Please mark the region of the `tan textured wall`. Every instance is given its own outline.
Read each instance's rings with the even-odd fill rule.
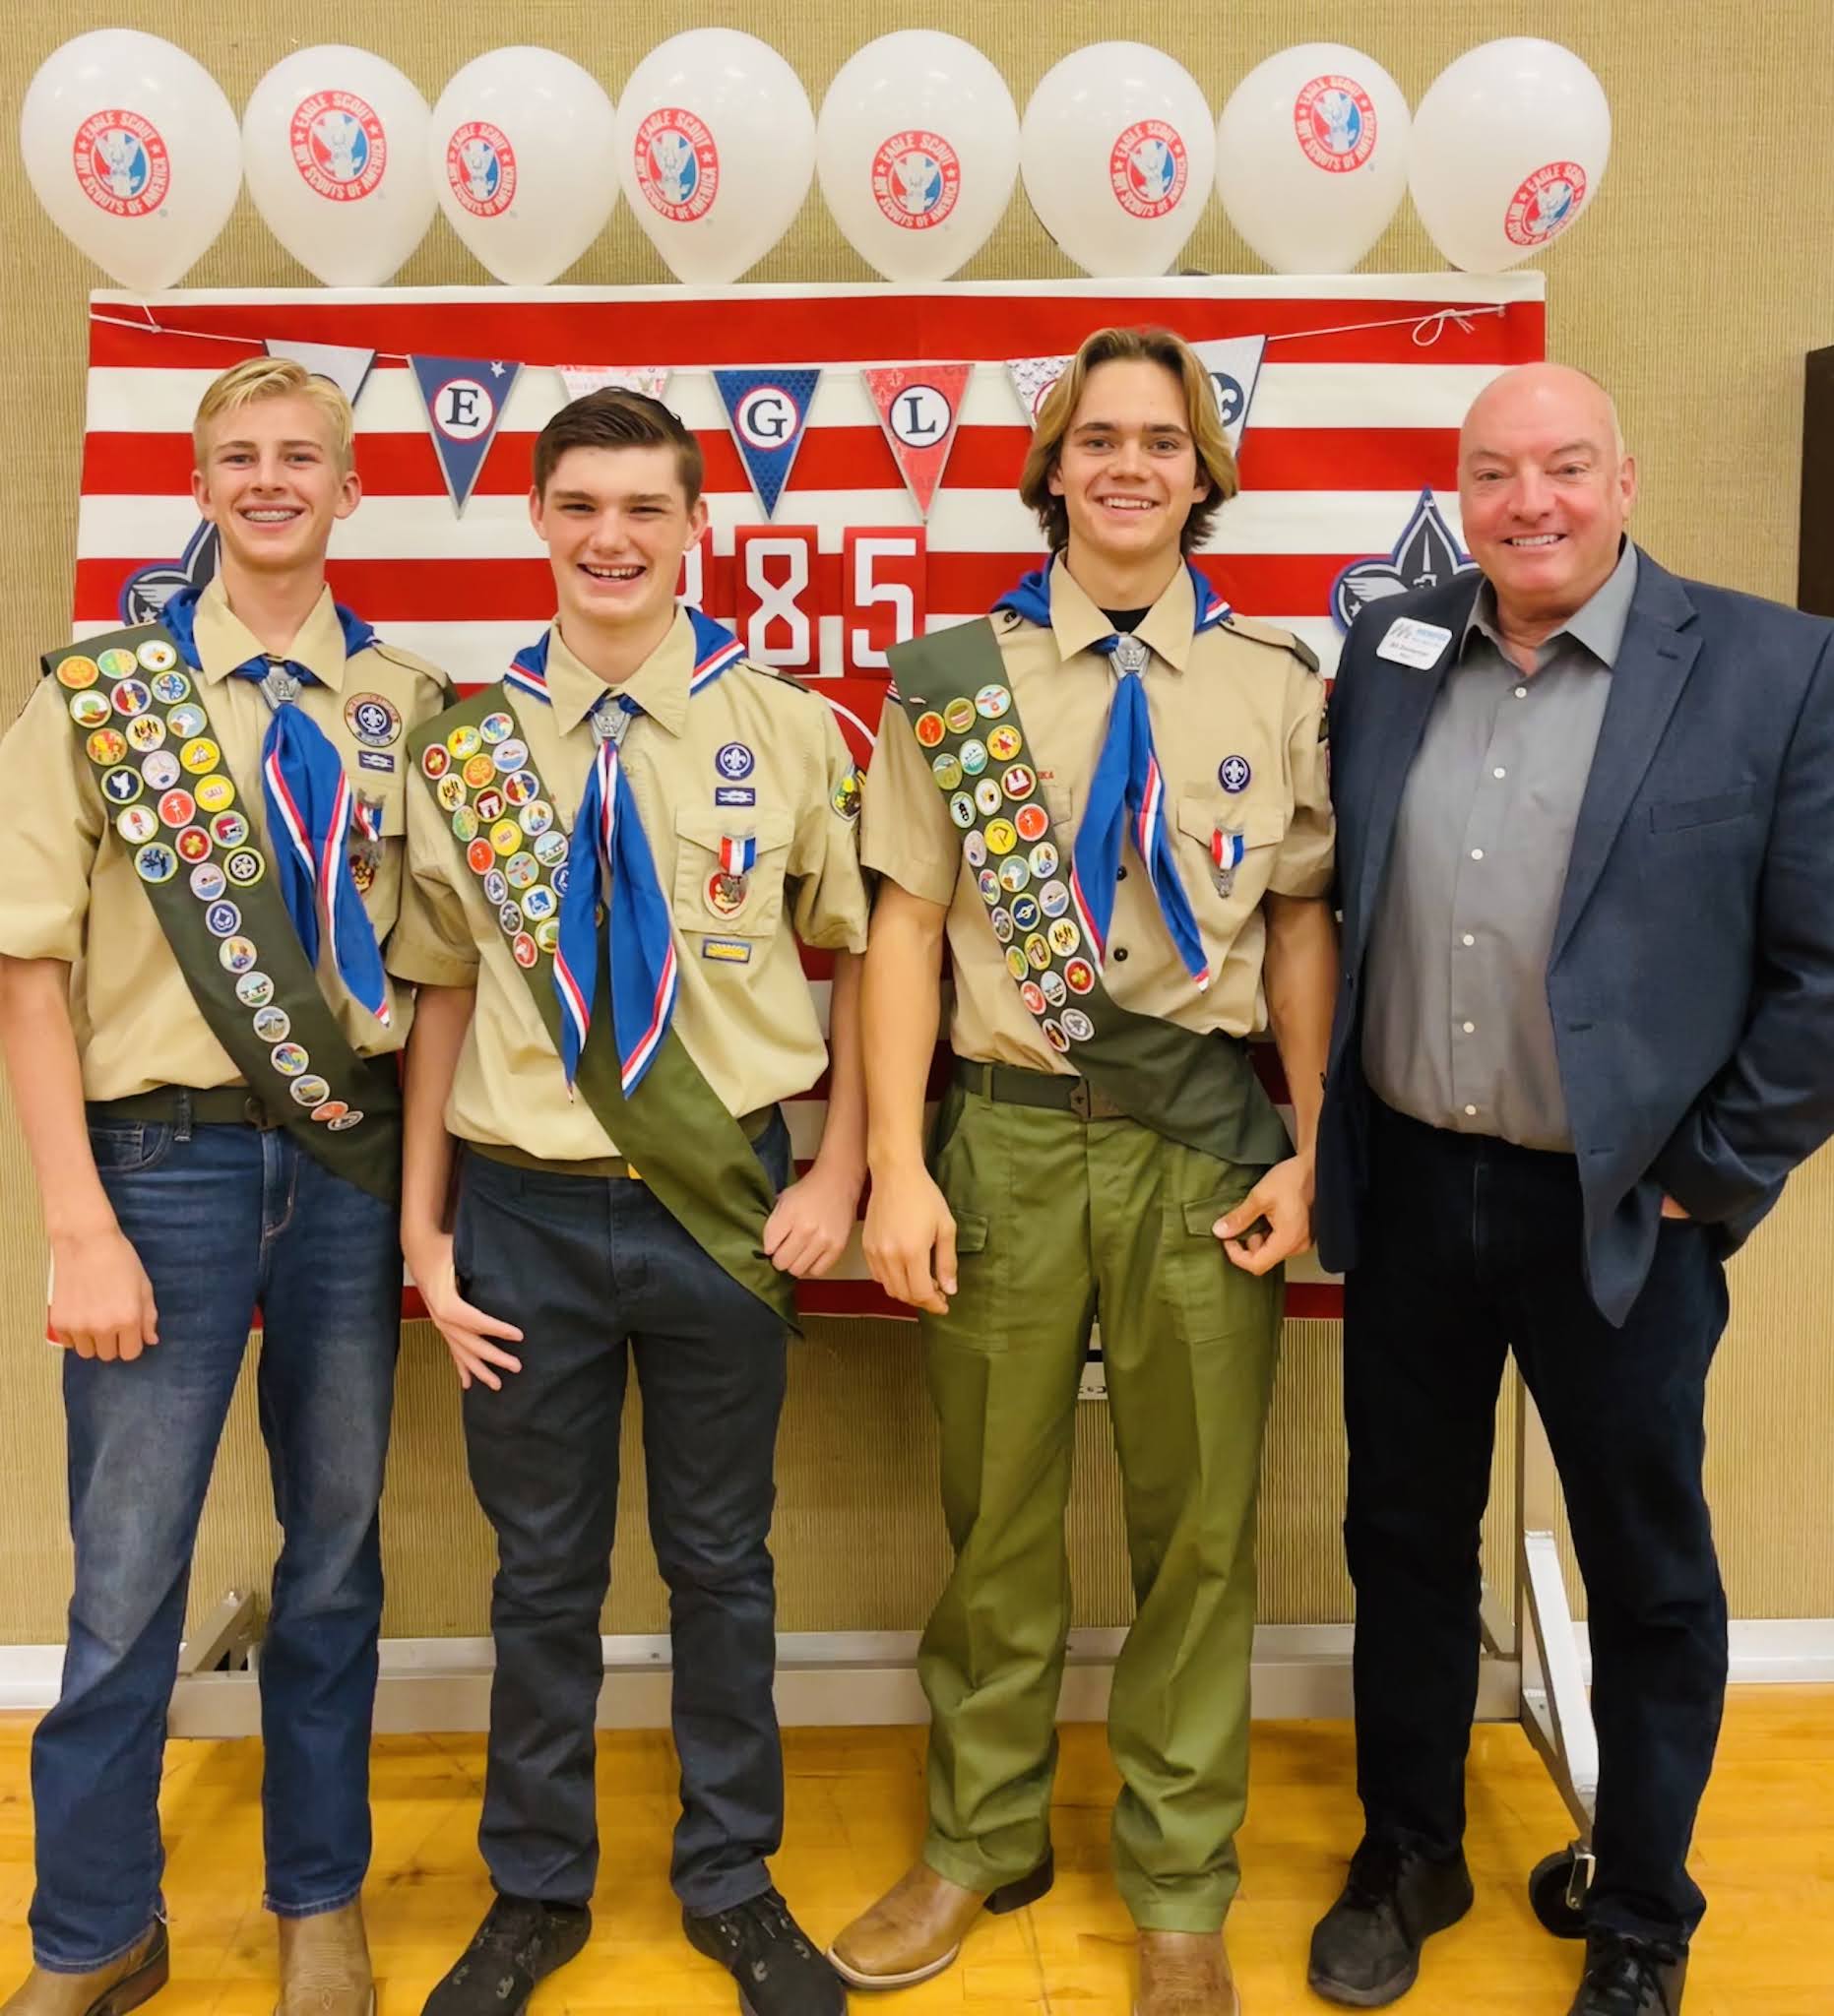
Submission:
[[[201,0],[69,0],[61,11],[16,9],[0,56],[6,149],[26,80],[57,40],[124,18],[181,42],[209,64],[238,107],[266,67],[303,39],[352,40],[396,60],[431,98],[462,60],[507,40],[538,41],[573,55],[615,92],[652,41],[678,26],[726,22],[766,35],[792,60],[816,98],[844,58],[876,32],[924,23],[971,36],[999,64],[1019,99],[1069,47],[1118,32],[1159,44],[1188,65],[1216,106],[1260,56],[1302,38],[1347,36],[1381,59],[1415,100],[1446,60],[1490,33],[1545,32],[1581,51],[1604,79],[1617,119],[1614,158],[1595,212],[1549,260],[1553,348],[1613,386],[1646,477],[1640,536],[1670,565],[1787,599],[1793,590],[1802,351],[1834,339],[1834,126],[1794,109],[1801,80],[1825,75],[1834,46],[1831,0],[1771,0],[1757,12],[1717,0],[1547,0],[1514,14],[1468,0],[1246,0],[1200,8],[1140,0],[1124,16],[1075,0],[1043,17],[1032,4],[699,6],[664,20],[575,0],[535,0],[508,12],[479,0],[322,0],[311,10]],[[1714,1381],[1711,1479],[1735,1614],[1834,1616],[1834,1502],[1825,1486],[1825,1453],[1834,1437],[1834,1163],[1823,1157],[1737,1266],[1734,1322]],[[780,1460],[782,1622],[789,1629],[914,1627],[943,1570],[928,1410],[908,1326],[825,1323],[797,1354]],[[41,505],[14,511],[4,580],[16,647],[0,679],[0,709],[9,715],[29,684],[32,655],[67,624],[82,410],[85,294],[95,277],[44,221],[18,173],[0,177],[0,330],[11,401],[12,496]],[[59,1637],[66,1576],[56,1358],[36,1345],[43,1253],[24,1157],[10,1127],[0,1130],[0,1306],[14,1358],[0,1430],[0,1641]],[[436,1340],[423,1326],[406,1335],[389,1500],[390,1632],[466,1634],[484,1628],[489,1550],[458,1458],[456,1396]],[[1271,1620],[1335,1619],[1349,1613],[1336,1531],[1342,1477],[1333,1325],[1291,1325],[1269,1442],[1263,1511],[1263,1613]],[[254,1412],[241,1395],[214,1488],[193,1587],[199,1601],[264,1577],[274,1542]],[[1119,1503],[1103,1409],[1083,1408],[1072,1538],[1083,1621],[1119,1622],[1127,1606]],[[191,281],[216,286],[305,284],[245,202]],[[626,1520],[606,1628],[659,1629],[664,1609],[648,1561],[634,1445],[627,1439]],[[867,278],[812,195],[797,227],[755,277],[814,281]],[[1069,271],[1018,197],[971,277],[1053,277]],[[570,279],[602,284],[666,279],[624,207]],[[440,220],[400,278],[417,284],[484,279]],[[1214,203],[1186,260],[1211,271],[1256,270]],[[1406,210],[1369,263],[1398,272],[1439,264]]]

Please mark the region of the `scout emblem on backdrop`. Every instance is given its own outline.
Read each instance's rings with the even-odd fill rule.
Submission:
[[[1440,511],[1429,486],[1422,490],[1413,514],[1390,553],[1358,560],[1345,567],[1333,582],[1329,597],[1329,611],[1338,628],[1347,633],[1359,613],[1372,602],[1419,588],[1432,586],[1473,571],[1476,563],[1462,550]]]

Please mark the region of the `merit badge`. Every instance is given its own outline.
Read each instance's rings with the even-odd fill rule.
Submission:
[[[141,765],[141,773],[148,788],[157,791],[163,791],[176,784],[181,772],[176,756],[168,750],[162,750],[146,758]]]
[[[246,888],[258,883],[265,873],[265,859],[259,851],[251,848],[241,848],[229,853],[223,863],[223,869],[229,881],[237,887]]]
[[[461,774],[466,785],[474,788],[480,788],[490,784],[495,775],[494,765],[488,753],[478,752],[463,762]]]
[[[957,754],[962,769],[968,776],[978,776],[984,770],[988,761],[988,753],[985,744],[977,739],[968,739],[961,744]]]
[[[1011,907],[1014,922],[1020,931],[1029,933],[1035,930],[1040,920],[1040,910],[1036,898],[1021,894],[1016,898]]]
[[[964,767],[956,755],[944,752],[932,761],[932,773],[939,788],[946,792],[955,790],[963,781]]]
[[[549,918],[538,922],[535,935],[538,949],[551,955],[557,947],[559,934],[559,924],[557,919]]]
[[[351,1109],[334,1117],[328,1123],[329,1131],[337,1133],[350,1130],[362,1122],[365,1113],[360,1109]]]
[[[530,887],[523,896],[522,905],[525,915],[538,922],[554,915],[558,907],[558,900],[551,888],[544,884],[537,884]]]
[[[493,865],[483,876],[481,887],[486,902],[494,906],[499,905],[505,900],[508,892],[507,878]]]
[[[1029,969],[1025,954],[1017,945],[1007,947],[1005,958],[1008,970],[1014,979],[1022,981],[1029,976]]]
[[[496,853],[507,856],[516,852],[521,849],[523,835],[519,825],[514,819],[504,818],[499,820],[490,828],[489,837],[490,844]]]
[[[74,655],[61,660],[56,668],[56,676],[60,684],[71,690],[78,690],[95,685],[100,676],[99,670],[94,659],[83,655]]]
[[[451,758],[449,752],[442,743],[431,743],[423,750],[420,762],[423,775],[434,782],[442,779],[450,768]]]
[[[119,646],[102,651],[97,657],[95,662],[101,674],[113,680],[131,676],[138,668],[138,662],[132,652]]]
[[[277,1072],[287,1077],[298,1077],[304,1074],[309,1064],[309,1054],[302,1045],[291,1041],[283,1041],[275,1046],[271,1053],[270,1062]]]
[[[206,927],[214,936],[226,939],[239,932],[241,921],[240,912],[236,905],[227,901],[221,901],[208,906],[205,913]]]
[[[158,802],[159,818],[167,825],[176,829],[188,826],[196,816],[197,806],[191,792],[175,788],[162,795]]]
[[[1017,763],[1006,770],[1001,779],[1001,788],[1008,798],[1014,800],[1029,798],[1037,788],[1036,774],[1029,766]]]
[[[1021,733],[1015,726],[1004,724],[990,731],[986,739],[986,747],[989,758],[1002,764],[1011,763],[1019,754],[1023,745]]]
[[[481,738],[485,743],[493,746],[502,742],[512,734],[514,724],[512,716],[506,712],[498,711],[485,716],[478,725]]]
[[[946,730],[941,715],[932,711],[919,716],[915,724],[915,733],[920,745],[927,748],[934,748],[943,741]]]
[[[1232,892],[1235,874],[1244,856],[1245,841],[1242,831],[1227,829],[1219,825],[1213,831],[1211,850],[1214,882],[1219,896],[1228,897]]]
[[[1031,849],[1029,858],[1033,873],[1042,880],[1055,875],[1059,864],[1059,856],[1056,848],[1048,842],[1042,842]]]
[[[214,773],[201,779],[195,788],[195,796],[200,807],[212,814],[221,813],[233,804],[236,793],[234,784],[224,773]]]
[[[330,1098],[330,1086],[322,1076],[312,1074],[296,1078],[289,1088],[289,1095],[295,1102],[306,1108],[314,1108],[324,1103]]]
[[[502,790],[492,784],[480,790],[472,802],[472,809],[482,824],[487,826],[495,823],[504,816],[507,806],[507,800]]]
[[[235,981],[235,991],[239,1001],[251,1008],[265,1007],[273,998],[273,982],[270,976],[258,972],[246,971]]]
[[[960,734],[974,724],[975,712],[973,703],[963,696],[950,701],[943,710],[943,723],[950,731]]]
[[[85,690],[75,694],[68,704],[68,710],[74,723],[81,728],[94,729],[110,719],[112,709],[108,698],[98,691]]]
[[[173,878],[177,865],[176,857],[170,849],[161,843],[150,843],[140,847],[135,856],[135,869],[140,878],[151,883],[162,883]]]
[[[1062,976],[1052,969],[1040,975],[1040,985],[1048,1004],[1054,1008],[1061,1008],[1067,997],[1066,986]]]
[[[370,748],[382,748],[394,743],[402,734],[403,723],[399,711],[384,696],[371,692],[355,694],[346,703],[344,714],[347,725],[359,742]]]
[[[1050,948],[1042,934],[1035,932],[1026,937],[1024,948],[1027,959],[1035,970],[1042,972],[1050,965]]]
[[[119,765],[128,752],[124,736],[117,729],[102,726],[89,736],[86,746],[92,761],[103,768]]]
[[[1047,1005],[1043,994],[1037,982],[1028,978],[1020,987],[1021,1000],[1031,1013],[1041,1017],[1044,1014]]]
[[[220,948],[220,964],[227,971],[236,975],[249,975],[259,954],[253,941],[245,936],[232,936],[223,941]]]
[[[989,921],[995,937],[1002,945],[1009,943],[1014,935],[1015,927],[1011,914],[1003,908],[997,907],[990,912]]]
[[[833,792],[831,798],[832,810],[851,823],[859,817],[863,801],[864,775],[857,767],[854,767]]]
[[[513,940],[511,948],[513,958],[518,966],[526,970],[532,968],[538,963],[539,952],[534,937],[525,932],[520,934]]]
[[[979,810],[985,815],[992,815],[1000,810],[1002,799],[1000,788],[994,779],[983,777],[975,787],[974,801]]]
[[[195,776],[214,771],[221,760],[221,750],[215,741],[207,737],[200,736],[186,742],[179,752],[179,759],[182,768]]]
[[[1045,915],[1053,918],[1064,914],[1069,908],[1070,898],[1066,884],[1059,880],[1053,879],[1044,883],[1039,892],[1039,901]]]
[[[1070,1046],[1069,1040],[1061,1026],[1056,1020],[1048,1018],[1043,1022],[1042,1027],[1046,1039],[1054,1049],[1060,1052],[1067,1051]]]
[[[554,815],[552,807],[544,800],[537,798],[523,805],[517,815],[519,824],[525,834],[532,838],[538,837],[549,830],[553,825]]]
[[[506,775],[520,770],[528,763],[529,755],[527,744],[519,739],[509,739],[494,747],[490,753],[495,770]]]
[[[152,703],[151,691],[145,683],[137,679],[125,679],[112,686],[110,697],[114,709],[124,717],[134,717],[145,713]]]
[[[142,755],[162,747],[166,739],[166,724],[158,715],[144,714],[129,721],[126,732],[131,746]]]
[[[207,717],[202,707],[194,703],[186,703],[170,710],[167,716],[168,728],[174,738],[182,741],[203,734],[207,725]]]
[[[177,653],[171,644],[161,639],[148,640],[138,647],[136,655],[140,666],[151,673],[168,673],[177,662]]]
[[[467,861],[474,871],[481,875],[488,871],[494,864],[496,859],[495,851],[488,840],[482,837],[470,843],[467,851]]]
[[[1245,789],[1252,778],[1252,770],[1247,760],[1238,754],[1232,754],[1224,759],[1218,770],[1219,782],[1227,792],[1236,794]]]
[[[975,800],[966,791],[958,791],[950,798],[949,807],[951,818],[958,827],[965,830],[974,826],[976,815]]]
[[[478,753],[481,745],[481,736],[475,727],[469,725],[461,725],[450,732],[446,740],[447,749],[454,760],[464,761]]]
[[[1050,924],[1047,934],[1047,939],[1052,951],[1060,957],[1067,957],[1079,951],[1081,941],[1079,929],[1073,920],[1066,916],[1057,919]]]
[[[537,776],[532,770],[524,769],[508,775],[504,778],[502,788],[506,800],[511,806],[520,807],[532,802],[538,797],[540,786]]]
[[[118,805],[132,804],[141,794],[143,788],[141,775],[129,766],[121,766],[104,773],[100,780],[100,788],[103,795],[109,802]]]
[[[568,857],[570,847],[568,836],[556,829],[550,829],[537,837],[533,851],[540,864],[553,869],[565,862]]]
[[[1048,828],[1048,816],[1043,807],[1036,802],[1030,802],[1019,807],[1016,814],[1015,825],[1020,838],[1030,843],[1041,841]]]
[[[212,842],[203,828],[193,825],[178,833],[174,842],[175,850],[186,864],[195,864],[208,858],[212,850]]]
[[[990,868],[982,868],[979,873],[977,880],[979,892],[985,903],[990,906],[997,905],[1001,894],[996,875]]]
[[[209,821],[212,838],[219,847],[230,849],[242,846],[249,838],[249,827],[245,816],[239,811],[230,810],[218,813]]]
[[[310,1117],[315,1123],[328,1123],[345,1115],[350,1110],[345,1102],[334,1100],[328,1100],[311,1110]]]
[[[226,885],[225,871],[215,862],[205,860],[193,868],[189,881],[192,896],[205,903],[215,902],[223,895]]]
[[[720,775],[733,782],[740,782],[750,776],[755,766],[755,756],[749,745],[734,740],[724,745],[716,753],[715,764]]]
[[[253,1032],[259,1039],[272,1044],[277,1044],[286,1040],[290,1033],[290,1018],[284,1010],[273,1006],[265,1006],[256,1013],[252,1022]]]
[[[980,689],[975,700],[976,711],[984,718],[994,720],[1003,717],[1009,710],[1012,703],[1010,691],[1001,684],[986,684]]]
[[[988,858],[984,838],[977,831],[970,831],[964,835],[962,846],[964,858],[970,867],[978,869],[983,866]]]
[[[163,704],[169,706],[177,704],[187,699],[192,691],[191,682],[186,674],[177,670],[164,670],[156,674],[151,681],[152,690],[156,698]]]
[[[1002,888],[1010,892],[1022,891],[1031,880],[1031,870],[1028,862],[1024,856],[1014,853],[1001,860],[997,873]]]
[[[497,916],[499,926],[506,936],[513,937],[522,930],[524,919],[521,905],[513,899],[507,899],[499,906]]]
[[[1092,991],[1095,983],[1095,973],[1092,965],[1086,960],[1079,958],[1070,960],[1064,971],[1064,977],[1070,991],[1084,996]]]
[[[518,851],[505,864],[505,876],[510,888],[519,892],[531,888],[539,878],[539,865],[533,853],[526,851]]]
[[[456,774],[449,774],[439,780],[435,788],[436,799],[441,807],[449,812],[455,811],[466,803],[467,794],[464,780]]]
[[[1018,834],[1012,823],[1003,818],[996,818],[989,821],[984,831],[985,840],[990,853],[1002,856],[1012,852],[1018,843]]]
[[[455,837],[463,845],[468,845],[478,835],[479,823],[474,812],[468,806],[461,805],[451,813],[451,829]]]
[[[1074,1040],[1081,1041],[1087,1040],[1094,1036],[1094,1024],[1088,1015],[1080,1009],[1065,1008],[1060,1018],[1065,1034]]]
[[[140,847],[156,838],[158,828],[158,821],[152,809],[144,805],[129,805],[117,815],[116,828],[122,840],[130,846]]]

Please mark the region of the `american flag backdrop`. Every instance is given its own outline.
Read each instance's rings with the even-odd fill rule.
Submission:
[[[1041,557],[1038,530],[1014,492],[1030,430],[1006,361],[1066,352],[1105,323],[1163,323],[1192,341],[1266,338],[1239,452],[1242,493],[1224,510],[1200,562],[1237,610],[1292,628],[1332,667],[1340,634],[1331,612],[1333,588],[1347,565],[1394,557],[1428,489],[1456,537],[1456,427],[1477,389],[1499,369],[1545,353],[1542,275],[1467,275],[1213,278],[1139,283],[966,284],[915,291],[884,286],[305,291],[94,295],[74,613],[78,638],[119,625],[128,581],[148,568],[181,569],[200,527],[190,496],[190,419],[210,378],[275,340],[376,351],[355,410],[363,502],[332,539],[332,589],[388,639],[444,666],[463,687],[494,679],[552,613],[551,576],[525,510],[533,437],[567,396],[560,364],[667,369],[666,401],[698,434],[705,452],[713,533],[683,587],[764,660],[820,682],[862,763],[879,717],[884,645],[915,623],[933,628],[976,616]],[[954,445],[926,523],[908,491],[861,371],[917,363],[969,363]],[[409,356],[518,362],[492,442],[463,514],[454,511]],[[798,452],[773,515],[758,503],[711,371],[731,365],[819,369]],[[810,1313],[897,1313],[867,1279],[855,1245],[835,1279],[805,1289]],[[1292,1315],[1337,1314],[1337,1290],[1302,1262],[1288,1287]],[[812,1155],[824,1109],[820,1086],[790,1112],[798,1157]]]

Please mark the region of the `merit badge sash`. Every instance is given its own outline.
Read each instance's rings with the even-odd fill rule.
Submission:
[[[1073,911],[1068,858],[1051,825],[992,623],[981,619],[894,646],[890,660],[897,692],[961,836],[962,850],[1020,996],[1053,1049],[1070,1057],[1082,1076],[1132,1118],[1170,1139],[1233,1164],[1267,1166],[1292,1153],[1286,1130],[1253,1070],[1243,1041],[1123,1009],[1110,997]]]
[[[777,1193],[750,1143],[669,1025],[629,1097],[622,1086],[607,974],[601,969],[595,990],[594,1039],[580,1049],[574,1083],[608,1135],[671,1215],[727,1273],[791,1326],[795,1324],[793,1281],[764,1257],[761,1236]],[[562,1069],[563,1035],[553,971],[572,842],[545,796],[511,703],[542,690],[520,681],[481,690],[410,737],[411,758],[448,822],[456,845],[498,917]]]
[[[250,1089],[325,1167],[391,1204],[400,1200],[401,1100],[394,1059],[360,1057],[335,1020],[246,818],[195,681],[162,626],[125,629],[45,655],[42,666],[67,694],[67,709],[112,824],[133,864],[201,1015]]]

